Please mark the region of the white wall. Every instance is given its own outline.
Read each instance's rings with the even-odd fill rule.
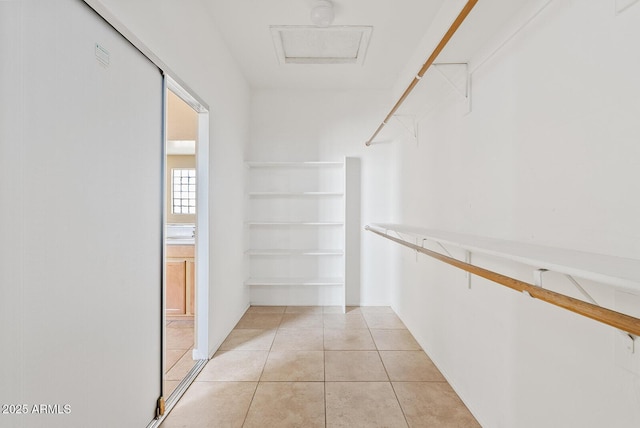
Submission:
[[[389,158],[392,147],[388,144],[377,145],[376,150],[364,147],[364,143],[382,120],[389,101],[389,93],[382,91],[310,91],[254,90],[252,94],[250,143],[246,159],[257,161],[341,161],[346,155],[361,159],[361,219],[360,230],[366,224],[389,215]],[[388,247],[373,237],[363,233],[360,240],[361,246],[360,284],[349,284],[347,304],[378,305],[388,305],[390,301],[388,282]],[[271,286],[268,294],[254,292],[251,299],[261,303],[281,304],[288,294],[286,290]],[[309,289],[309,296],[313,296],[314,291]]]
[[[170,0],[153,1],[101,0],[102,4],[138,38],[210,107],[210,178],[209,182],[210,214],[210,292],[209,347],[210,351],[217,349],[249,304],[249,294],[242,286],[244,277],[242,236],[243,232],[243,206],[244,172],[243,164],[245,144],[248,138],[249,96],[249,87],[211,20],[208,10],[198,0],[190,0],[178,2]]]
[[[455,97],[441,101],[441,108],[421,122],[419,145],[394,144],[393,187],[396,207],[391,220],[406,224],[640,259],[640,145],[640,49],[640,3],[616,16],[613,1],[553,1],[535,20],[472,74],[472,112],[466,115]],[[395,247],[397,267],[393,279],[393,306],[484,427],[640,427],[640,377],[615,365],[613,358],[615,330],[476,278],[468,290],[464,273],[422,257],[417,262],[413,252]],[[477,256],[473,262],[532,282],[531,268]],[[614,290],[585,281],[585,285],[603,305],[614,307]],[[550,274],[546,287],[576,296],[576,292],[564,280]],[[472,71],[483,58],[470,58]]]

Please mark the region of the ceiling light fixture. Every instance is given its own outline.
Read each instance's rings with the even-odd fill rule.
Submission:
[[[333,21],[334,17],[333,4],[328,0],[317,0],[314,6],[311,11],[311,22],[315,25],[319,27],[326,27],[330,26]]]

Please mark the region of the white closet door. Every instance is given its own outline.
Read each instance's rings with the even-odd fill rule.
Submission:
[[[0,295],[0,318],[1,356],[0,403],[28,405],[28,415],[0,415],[0,426],[88,427],[145,426],[152,420],[160,391],[162,242],[162,76],[158,69],[80,0],[25,0],[0,3],[0,22],[11,36],[2,46],[2,73],[2,147],[0,224],[8,239],[0,239],[1,276]],[[51,405],[45,414],[34,414],[34,405]],[[5,129],[11,117],[11,130]]]

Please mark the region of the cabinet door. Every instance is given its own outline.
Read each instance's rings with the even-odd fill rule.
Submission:
[[[166,261],[166,315],[184,315],[186,312],[186,261]]]
[[[186,261],[186,276],[188,297],[188,314],[194,314],[195,300],[195,263],[192,259]]]

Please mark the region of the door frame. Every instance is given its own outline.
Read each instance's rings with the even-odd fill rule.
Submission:
[[[165,91],[170,90],[197,112],[198,121],[197,128],[196,157],[196,175],[197,179],[196,196],[197,205],[196,216],[195,261],[195,320],[194,348],[191,354],[194,360],[208,360],[209,339],[208,330],[209,310],[209,197],[208,193],[209,171],[209,110],[187,90],[169,75],[165,73]]]
[[[162,285],[161,332],[161,397],[162,403],[160,413],[146,428],[157,428],[163,421],[204,367],[208,361],[209,337],[209,202],[208,190],[209,176],[209,116],[208,107],[199,102],[195,97],[167,73],[163,71],[163,108],[165,113],[164,122],[163,154],[162,165],[166,175],[166,134],[167,120],[166,116],[168,92],[170,90],[197,112],[196,169],[196,199],[197,203],[196,216],[195,257],[195,288],[194,347],[191,354],[195,364],[168,397],[164,397],[164,367],[166,336],[166,313],[164,308],[166,299],[166,285],[164,279]],[[165,258],[164,249],[164,237],[166,201],[162,204],[163,220],[163,267]],[[167,178],[163,178],[163,188]]]

